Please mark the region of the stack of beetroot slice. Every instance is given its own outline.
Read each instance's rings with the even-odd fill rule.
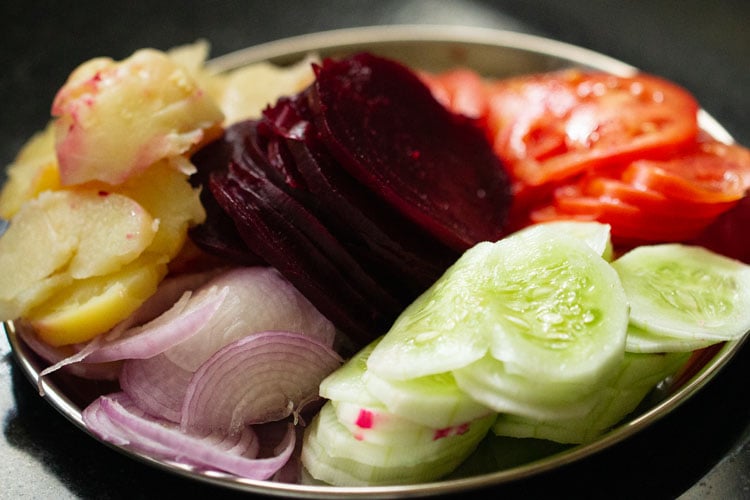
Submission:
[[[412,70],[394,61],[363,52],[342,60],[327,59],[315,67],[316,81],[301,94],[282,98],[259,119],[242,122],[228,128],[223,137],[199,151],[193,158],[198,170],[194,180],[204,186],[202,196],[209,218],[190,234],[195,243],[209,252],[244,263],[263,262],[275,267],[342,331],[361,345],[384,333],[402,309],[434,282],[466,248],[480,241],[502,238],[511,200],[509,177],[480,129],[470,119],[449,112],[438,103]]]

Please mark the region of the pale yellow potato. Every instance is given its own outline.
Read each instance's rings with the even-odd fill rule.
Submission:
[[[112,274],[75,281],[59,290],[55,295],[27,314],[26,318],[42,340],[50,345],[57,346],[85,342],[107,331],[134,312],[142,303],[156,291],[158,285],[166,274],[167,269],[165,257],[147,253]]]
[[[275,104],[279,97],[296,94],[311,84],[314,79],[312,63],[318,59],[314,56],[310,56],[289,67],[283,67],[264,62],[252,64],[215,77],[216,82],[208,89],[216,93],[215,97],[225,115],[225,126],[246,119],[260,117],[263,110],[269,105]]]
[[[52,108],[56,133],[56,149],[62,184],[68,186],[96,180],[116,185],[141,172],[159,160],[186,154],[202,143],[218,134],[224,117],[218,106],[206,91],[202,90],[186,69],[163,52],[151,49],[142,49],[123,61],[116,62],[108,58],[93,59],[76,68],[55,97]]]
[[[152,243],[159,225],[137,202],[123,195],[82,189],[74,190],[46,191],[23,205],[0,240],[0,320],[11,320],[23,315],[31,308],[43,302],[56,289],[70,281],[113,272],[135,259]],[[68,277],[55,277],[61,273]]]
[[[191,186],[187,176],[176,170],[165,160],[150,167],[147,171],[118,187],[117,192],[129,197],[139,203],[158,223],[158,229],[152,242],[147,249],[150,252],[164,255],[171,259],[178,254],[186,240],[188,228],[205,220],[206,214],[199,198],[200,191]]]
[[[23,203],[34,198],[43,191],[59,188],[60,182],[54,146],[54,128],[50,125],[43,130],[31,137],[19,152],[12,164],[7,167],[7,181],[0,192],[0,217],[9,220],[17,213]]]

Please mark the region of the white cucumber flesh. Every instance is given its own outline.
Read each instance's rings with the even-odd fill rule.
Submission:
[[[357,440],[379,444],[390,445],[397,443],[408,445],[433,440],[436,430],[390,413],[383,405],[366,407],[353,403],[341,401],[331,401],[338,420]]]
[[[450,372],[424,376],[406,380],[389,380],[378,376],[369,371],[363,376],[367,390],[379,399],[392,414],[429,427],[441,429],[464,424],[465,422],[494,413],[491,409],[472,398],[458,387],[454,377]]]
[[[487,258],[484,267],[491,276],[491,286],[484,284],[488,318],[495,322],[490,351],[493,357],[503,362],[505,371],[544,383],[594,387],[615,371],[622,359],[628,322],[628,305],[619,277],[608,262],[577,238],[558,232],[551,227],[539,226],[536,231],[529,231],[507,239],[507,245]]]
[[[460,369],[483,357],[489,349],[496,358],[504,362],[508,372],[573,383],[589,383],[602,377],[621,360],[627,324],[627,303],[618,276],[607,262],[585,242],[550,225],[540,225],[528,231],[524,230],[494,243],[482,242],[471,248],[429,289],[405,310],[368,359],[368,369],[377,376],[386,379],[403,380]]]
[[[419,445],[396,443],[385,445],[358,440],[338,420],[331,402],[325,404],[305,433],[301,459],[303,464],[312,477],[323,482],[341,486],[417,483],[437,479],[450,472],[463,462],[487,433],[494,420],[492,415],[472,422],[460,433],[426,442]]]
[[[495,435],[522,438],[534,438],[572,444],[591,442],[600,436],[633,412],[660,381],[667,379],[681,368],[689,357],[689,353],[645,354],[626,353],[618,374],[607,384],[597,391],[597,404],[585,418],[571,418],[563,416],[548,416],[544,418],[533,418],[523,415],[506,413],[500,414],[493,425],[492,430]]]
[[[459,388],[471,397],[497,412],[516,414],[538,419],[551,418],[584,418],[597,403],[598,398],[595,386],[587,385],[583,386],[551,382],[541,383],[539,381],[508,373],[503,369],[503,363],[489,355],[468,366],[453,372]]]
[[[492,328],[485,325],[484,310],[481,296],[477,295],[477,267],[486,253],[490,252],[495,244],[487,242],[482,242],[467,250],[437,281],[402,312],[369,357],[368,368],[376,375],[387,379],[404,380],[446,372],[466,365],[482,357],[487,351]]]
[[[650,333],[675,338],[729,341],[742,337],[750,328],[750,266],[700,247],[681,244],[660,244],[635,248],[611,263],[620,276],[631,307],[630,320],[632,324]]]
[[[640,353],[690,352],[708,347],[721,341],[711,336],[705,338],[698,336],[684,337],[672,335],[667,335],[650,332],[631,324],[629,324],[625,348],[626,352]]]
[[[611,238],[611,225],[594,221],[574,221],[562,220],[539,223],[520,230],[519,232],[531,232],[539,230],[546,231],[550,229],[573,236],[589,245],[595,253],[601,256],[607,261],[611,261],[613,256],[613,246]]]
[[[382,403],[369,392],[365,386],[362,376],[365,371],[368,357],[380,340],[376,339],[356,353],[341,366],[322,380],[319,389],[319,395],[324,398],[335,401],[344,401],[365,407],[382,405]]]

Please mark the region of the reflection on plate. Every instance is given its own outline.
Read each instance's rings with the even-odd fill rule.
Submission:
[[[517,74],[554,70],[574,66],[598,69],[621,75],[633,74],[635,68],[600,54],[577,47],[529,35],[477,28],[422,26],[395,26],[391,27],[359,28],[314,34],[272,42],[219,57],[209,63],[214,70],[221,71],[264,60],[280,64],[292,64],[312,52],[324,57],[366,50],[399,60],[419,69],[438,71],[457,66],[468,66],[489,77],[504,77]],[[593,443],[576,446],[565,446],[545,441],[523,440],[523,449],[506,455],[514,456],[513,462],[475,463],[470,459],[450,477],[433,483],[383,487],[336,487],[313,484],[290,484],[242,479],[222,473],[198,471],[186,466],[152,458],[122,447],[109,445],[129,456],[166,471],[232,489],[262,494],[306,498],[412,496],[453,493],[500,484],[531,476],[592,455],[630,436],[661,418],[689,398],[709,381],[739,350],[742,340],[721,344],[696,352],[682,373],[659,385],[626,421]],[[80,412],[98,395],[113,390],[98,382],[86,382],[58,372],[43,380],[44,396],[50,404],[86,433]],[[19,339],[14,323],[7,323],[4,328],[16,358],[25,374],[36,386],[40,372],[47,366]],[[730,141],[729,134],[702,110],[699,118],[702,127],[718,139]],[[506,447],[521,441],[510,439],[502,445]],[[480,446],[492,446],[489,440]]]

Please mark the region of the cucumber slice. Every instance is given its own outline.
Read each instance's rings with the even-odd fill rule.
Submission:
[[[579,239],[589,245],[595,252],[606,260],[611,262],[613,255],[613,245],[611,239],[611,225],[594,221],[572,221],[562,220],[539,223],[520,230],[519,232],[529,232],[538,230],[539,227],[543,227],[543,232],[551,228],[564,234],[568,234]]]
[[[446,429],[494,413],[491,409],[472,398],[460,389],[451,373],[442,373],[405,380],[389,380],[378,376],[369,371],[364,373],[363,377],[367,390],[381,401],[391,413],[420,424],[439,429]]]
[[[435,283],[404,310],[369,357],[368,368],[377,376],[389,379],[403,380],[446,372],[466,365],[482,357],[487,351],[493,326],[486,324],[482,297],[477,288],[481,275],[479,265],[496,245],[502,246],[505,239],[497,243],[482,242],[469,249]]]
[[[547,383],[507,373],[504,369],[503,363],[488,355],[466,367],[456,370],[454,374],[458,387],[468,395],[497,412],[515,414],[537,419],[554,418],[584,418],[597,403],[598,397],[595,392],[596,386],[558,383]]]
[[[358,404],[342,401],[331,401],[334,408],[337,419],[352,435],[356,440],[391,446],[395,442],[405,446],[433,440],[436,430],[390,413],[383,405],[377,406],[364,407]]]
[[[595,439],[632,413],[657,384],[677,372],[689,358],[690,353],[679,353],[662,354],[640,354],[626,353],[618,374],[607,384],[596,392],[597,402],[591,412],[584,418],[571,418],[563,416],[548,416],[544,418],[532,418],[522,415],[505,413],[500,414],[493,425],[492,430],[495,435],[522,438],[537,438],[563,443],[586,443]]]
[[[702,338],[697,336],[694,338],[688,338],[677,336],[669,336],[650,332],[631,324],[628,329],[625,348],[626,352],[639,353],[685,352],[698,350],[720,342],[720,341],[712,337]]]
[[[480,404],[458,389],[454,379],[449,373],[433,375],[400,381],[383,379],[372,374],[366,367],[368,357],[381,339],[377,339],[354,355],[343,365],[323,380],[319,390],[320,395],[337,403],[337,411],[348,412],[346,417],[340,416],[350,429],[364,436],[370,436],[372,440],[378,440],[378,429],[358,429],[355,424],[360,415],[357,410],[363,411],[363,418],[371,417],[392,423],[400,418],[405,419],[409,422],[440,429],[462,424],[473,419],[490,414],[491,410]]]
[[[474,421],[467,425],[463,433],[428,441],[418,445],[397,443],[383,445],[357,440],[337,419],[333,406],[330,402],[325,404],[312,423],[305,431],[301,460],[307,471],[314,479],[338,486],[356,486],[418,483],[437,479],[451,472],[463,462],[487,433],[495,418],[491,415]]]
[[[471,248],[429,289],[405,310],[368,359],[368,369],[380,378],[402,380],[456,370],[483,357],[489,347],[497,359],[505,362],[507,372],[577,383],[589,383],[611,370],[621,360],[627,324],[627,303],[618,277],[606,261],[581,240],[555,229],[553,225],[540,225],[532,230],[519,232],[495,243],[483,242]]]
[[[614,372],[622,361],[628,320],[628,307],[625,294],[618,275],[607,262],[587,245],[574,237],[560,233],[550,226],[541,225],[534,231],[522,232],[506,240],[508,244],[488,257],[483,265],[486,274],[492,277],[491,286],[483,285],[489,317],[496,323],[490,349],[493,357],[503,362],[505,371],[545,384],[595,386]]]
[[[362,376],[366,369],[367,359],[382,337],[372,342],[356,353],[341,366],[321,381],[319,388],[319,395],[324,398],[335,401],[344,401],[358,404],[364,407],[375,407],[382,406],[382,402],[371,394],[365,386]]]
[[[679,244],[662,244],[638,247],[611,263],[620,276],[631,306],[630,320],[632,324],[650,333],[685,339],[713,339],[717,341],[727,341],[741,338],[750,328],[750,266],[710,251],[702,247]]]

